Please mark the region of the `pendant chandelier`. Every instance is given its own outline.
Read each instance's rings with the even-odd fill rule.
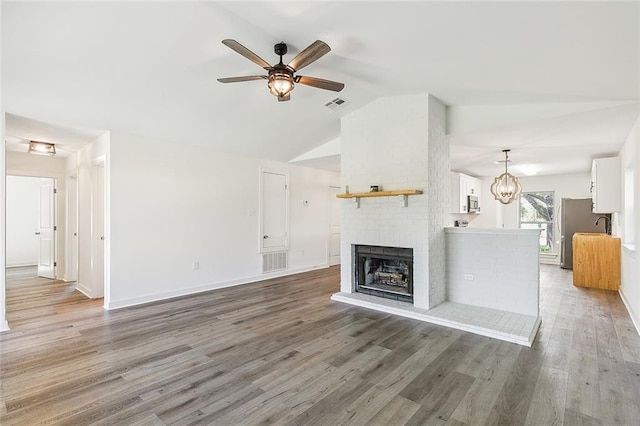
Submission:
[[[516,177],[508,173],[508,155],[509,149],[502,150],[505,154],[505,172],[494,179],[490,189],[496,200],[500,201],[503,204],[509,204],[518,198],[518,197],[522,191],[522,188]]]

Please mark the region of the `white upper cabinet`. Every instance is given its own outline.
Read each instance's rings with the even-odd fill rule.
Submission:
[[[606,158],[594,159],[592,163],[591,178],[592,208],[593,213],[611,213],[620,211],[621,195],[621,180],[620,161],[619,157]]]
[[[450,174],[451,184],[451,213],[469,213],[469,204],[468,206],[469,196],[476,197],[478,202],[478,209],[475,213],[480,213],[481,187],[481,180],[462,173],[453,172]]]

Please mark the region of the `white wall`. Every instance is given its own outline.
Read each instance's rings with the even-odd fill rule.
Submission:
[[[623,185],[621,206],[625,206],[626,198],[624,187],[625,180],[624,175],[626,169],[632,169],[635,173],[635,181],[633,193],[635,210],[633,216],[635,237],[630,240],[635,241],[635,247],[623,246],[621,263],[622,271],[620,293],[639,333],[640,333],[640,241],[638,237],[640,228],[640,128],[640,116],[619,154],[621,161],[621,184]],[[614,227],[614,232],[621,237],[623,242],[628,241],[624,224],[627,219],[624,209],[619,214],[619,226]]]
[[[252,212],[259,212],[259,167],[288,170],[290,186],[290,247],[289,268],[284,274],[327,266],[328,219],[327,194],[329,185],[339,185],[338,173],[309,169],[286,164],[226,154],[202,147],[186,147],[178,143],[166,143],[111,131],[109,156],[110,192],[109,207],[110,227],[107,231],[107,247],[111,267],[109,300],[104,300],[108,309],[253,281],[276,275],[262,275],[261,270],[261,256],[259,252],[259,217]],[[201,267],[194,271],[191,264],[197,260]],[[304,199],[309,201],[308,207],[303,205]]]
[[[5,212],[6,203],[5,202],[5,178],[0,179],[0,232],[2,243],[0,243],[0,271],[5,271],[6,265],[5,248],[4,239],[6,227]],[[0,175],[4,178],[6,169],[5,126],[5,112],[2,103],[2,96],[0,96],[0,148]],[[8,325],[6,319],[6,278],[4,273],[0,273],[0,331],[8,330]],[[3,66],[0,66],[0,82],[2,79],[1,70]],[[2,6],[0,7],[0,19],[1,15]]]
[[[539,286],[538,233],[534,230],[516,230],[469,228],[446,228],[447,276],[447,297],[449,301],[535,316],[539,314]],[[508,265],[500,265],[507,257],[510,261]],[[472,280],[465,279],[465,275],[472,275]]]
[[[48,177],[55,179],[57,193],[55,197],[56,206],[55,225],[57,226],[56,237],[56,279],[64,279],[66,274],[65,266],[66,262],[65,256],[66,248],[65,240],[64,236],[66,231],[66,204],[65,202],[66,192],[65,166],[66,160],[58,157],[52,157],[15,152],[6,152],[6,174],[15,176]]]
[[[86,295],[92,298],[99,298],[104,296],[104,281],[95,276],[96,266],[93,260],[95,253],[95,244],[101,235],[105,235],[104,230],[94,229],[92,217],[94,205],[93,196],[93,179],[96,163],[105,159],[108,151],[109,141],[109,133],[107,132],[67,159],[65,166],[65,176],[76,176],[77,184],[77,236],[73,236],[74,230],[70,230],[70,235],[67,235],[67,240],[77,245],[78,255],[77,266],[78,264],[77,288]],[[78,242],[73,242],[76,237]]]
[[[13,267],[33,265],[38,264],[39,248],[39,240],[37,236],[39,216],[39,202],[41,178],[36,178],[16,176],[6,176],[6,267]]]

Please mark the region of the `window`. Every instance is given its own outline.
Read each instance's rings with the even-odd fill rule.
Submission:
[[[520,197],[520,228],[525,229],[540,229],[540,253],[556,253],[554,238],[555,223],[554,210],[554,191],[546,191],[544,192],[523,192]]]

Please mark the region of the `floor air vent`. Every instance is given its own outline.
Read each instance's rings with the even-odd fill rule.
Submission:
[[[263,253],[263,259],[262,272],[265,273],[287,269],[288,265],[288,260],[287,251],[281,252]]]

